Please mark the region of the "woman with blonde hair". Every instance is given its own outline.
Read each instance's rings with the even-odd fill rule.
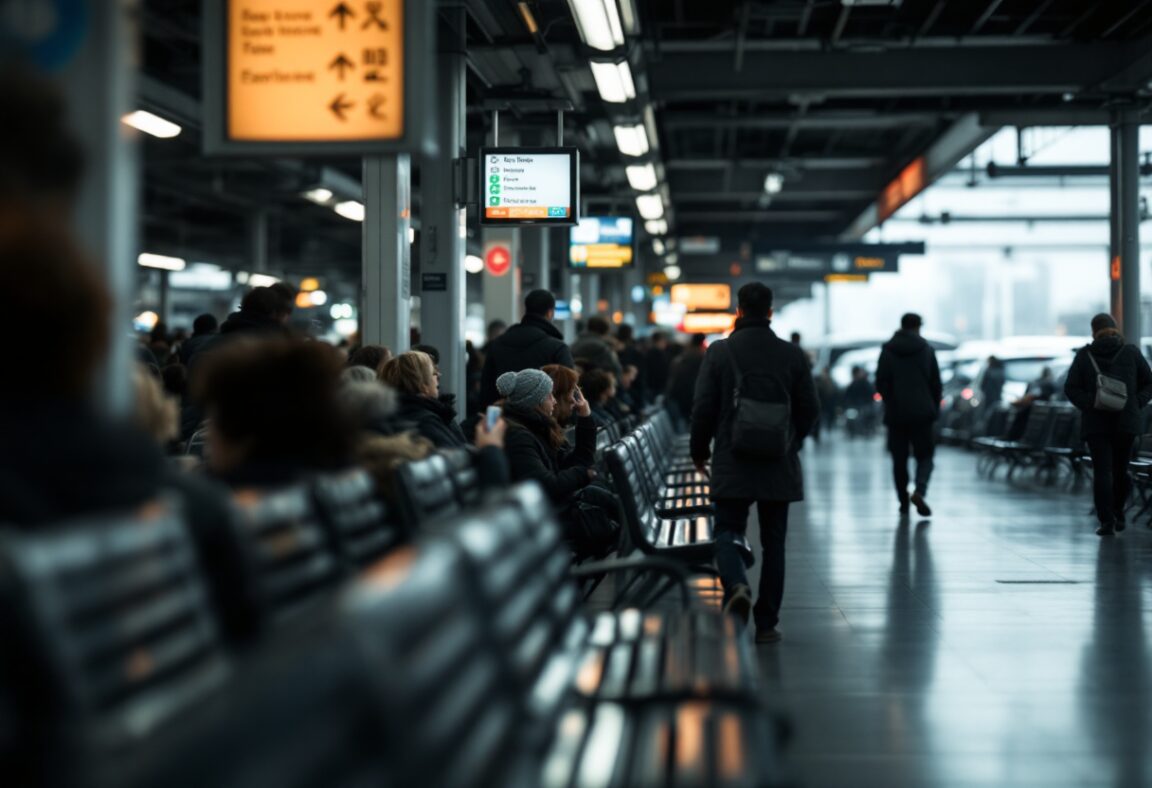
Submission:
[[[382,366],[379,374],[380,380],[399,392],[399,407],[394,419],[409,424],[416,432],[430,441],[438,448],[461,448],[468,444],[462,430],[456,420],[456,411],[438,399],[440,375],[432,359],[428,354],[418,351],[407,351],[389,360]]]

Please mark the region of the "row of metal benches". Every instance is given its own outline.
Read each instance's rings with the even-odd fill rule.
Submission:
[[[660,574],[684,591],[684,571],[711,556],[711,521],[700,501],[703,483],[683,461],[683,445],[659,414],[605,451],[627,514],[630,545],[639,555],[572,568],[569,551],[539,489],[531,484],[484,496],[466,453],[439,455],[400,468],[399,512],[388,512],[361,471],[335,475],[284,490],[236,494],[231,522],[205,532],[190,525],[177,498],[166,498],[131,514],[94,518],[34,532],[0,529],[0,612],[14,625],[0,654],[0,743],[11,784],[102,786],[577,785],[772,785],[778,781],[775,732],[756,697],[755,674],[746,643],[728,619],[685,602],[658,612],[627,607],[583,615],[579,577]]]
[[[1030,407],[1018,437],[1011,437],[1016,412],[1008,409],[999,409],[990,416],[988,422],[989,435],[972,439],[971,446],[979,452],[978,470],[991,478],[1002,466],[1007,468],[1006,478],[1011,480],[1020,469],[1032,469],[1038,477],[1044,477],[1050,483],[1054,482],[1061,470],[1067,470],[1073,483],[1079,482],[1083,476],[1086,455],[1080,435],[1080,413],[1068,403],[1035,402]]]

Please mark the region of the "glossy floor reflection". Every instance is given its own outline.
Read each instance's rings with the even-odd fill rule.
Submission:
[[[1140,523],[1113,540],[1094,536],[1087,495],[986,480],[975,475],[973,455],[941,448],[929,497],[935,515],[929,520],[899,518],[886,455],[879,440],[847,442],[837,442],[805,450],[808,501],[792,511],[788,545],[788,575],[781,624],[783,643],[757,647],[767,694],[788,713],[796,726],[788,761],[799,783],[806,786],[1152,786],[1152,681],[1148,644],[1152,586],[1152,533]]]

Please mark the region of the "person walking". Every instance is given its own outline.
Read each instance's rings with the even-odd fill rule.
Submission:
[[[765,285],[754,282],[743,286],[738,293],[738,318],[730,338],[714,342],[707,350],[698,377],[691,419],[690,453],[696,467],[704,474],[711,458],[712,496],[715,504],[716,562],[724,591],[724,610],[745,622],[754,615],[757,643],[770,643],[782,639],[777,627],[784,589],[786,536],[789,504],[803,499],[803,478],[798,450],[817,419],[819,408],[807,359],[802,350],[777,337],[771,327],[773,292]],[[745,536],[751,504],[757,505],[764,562],[757,601],[753,604],[745,568],[755,560]],[[742,445],[750,432],[775,438],[780,453],[771,455]],[[779,416],[777,421],[748,423],[744,418],[766,406]]]
[[[525,314],[521,322],[514,325],[490,341],[486,347],[484,364],[481,373],[479,402],[482,409],[501,399],[496,380],[505,372],[517,372],[527,369],[538,369],[550,364],[559,364],[569,368],[575,367],[571,353],[560,331],[553,324],[556,302],[552,293],[546,290],[534,290],[525,297]]]
[[[901,319],[901,328],[882,348],[876,375],[876,387],[884,402],[884,422],[888,429],[888,449],[892,456],[894,481],[901,515],[908,514],[911,503],[922,517],[931,516],[931,509],[925,499],[932,471],[935,446],[934,423],[939,415],[943,388],[938,364],[934,350],[921,336],[922,318],[916,313],[907,313]],[[909,448],[916,461],[915,487],[910,497],[908,490],[909,480],[908,464]]]
[[[1141,431],[1141,411],[1152,399],[1152,371],[1139,348],[1125,341],[1111,315],[1102,312],[1091,320],[1093,342],[1079,350],[1068,372],[1065,388],[1066,397],[1081,413],[1081,432],[1093,461],[1094,499],[1099,526],[1096,533],[1101,536],[1110,536],[1126,528],[1124,511],[1131,487],[1128,472],[1128,464],[1136,437]],[[1099,376],[1106,376],[1123,382],[1127,397],[1122,403],[1113,403],[1110,410],[1098,396]]]

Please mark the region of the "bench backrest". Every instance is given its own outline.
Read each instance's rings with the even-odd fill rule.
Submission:
[[[378,494],[372,476],[364,469],[354,469],[319,477],[314,484],[314,494],[321,519],[346,563],[352,569],[359,569],[375,561],[397,545],[403,538],[400,527],[389,521],[387,507]]]
[[[60,747],[95,757],[128,749],[212,694],[222,685],[231,670],[221,645],[195,550],[178,503],[164,498],[130,513],[89,517],[29,532],[0,531],[0,575],[4,604],[4,660],[19,682],[4,682],[16,693],[25,745],[24,756],[42,758],[44,746],[56,755],[42,766],[52,769],[83,769],[84,758],[63,757]]]
[[[332,537],[320,518],[311,488],[305,483],[275,490],[242,489],[233,493],[234,527],[248,559],[255,599],[257,622],[261,627],[294,619],[328,597],[332,589],[346,574],[345,566]]]
[[[397,470],[397,496],[401,509],[402,519],[410,531],[415,531],[428,521],[457,513],[460,508],[446,458],[443,454],[435,453],[422,460],[402,464]]]
[[[483,491],[472,453],[465,449],[453,449],[442,452],[451,482],[455,499],[460,509],[468,509],[479,505],[483,496]]]
[[[642,476],[635,457],[635,435],[630,435],[610,448],[607,454],[607,461],[614,489],[620,499],[624,509],[631,540],[635,546],[646,552],[652,551],[656,523],[654,517],[653,502],[646,499],[643,486]]]

